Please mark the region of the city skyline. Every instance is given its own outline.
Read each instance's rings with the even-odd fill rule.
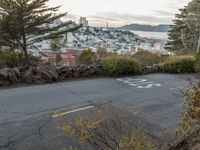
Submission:
[[[90,26],[106,26],[108,21],[110,27],[118,27],[123,25],[135,23],[142,24],[148,24],[152,25],[163,24],[170,24],[173,22],[170,20],[174,19],[174,14],[179,12],[177,10],[183,7],[191,0],[139,0],[141,1],[135,0],[117,0],[119,1],[111,0],[83,0],[85,1],[77,0],[50,0],[49,3],[50,6],[61,6],[60,12],[68,12],[67,18],[78,22],[79,17],[83,16],[88,18]]]

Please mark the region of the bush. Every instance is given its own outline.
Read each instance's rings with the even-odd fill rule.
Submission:
[[[120,56],[116,56],[114,57],[110,57],[102,58],[100,61],[100,62],[103,67],[104,74],[108,76],[114,76],[114,77],[126,75],[132,75],[137,74],[141,72],[141,67],[140,63],[136,60],[130,57]]]
[[[22,61],[24,56],[23,57],[23,53],[17,53],[13,51],[7,50],[5,51],[0,52],[0,66],[1,68],[5,67],[14,68],[12,67],[17,67],[22,65]]]
[[[94,64],[96,61],[96,56],[94,52],[93,53],[91,49],[85,49],[87,50],[82,51],[81,55],[79,57],[79,63],[84,64],[90,65],[88,64]]]
[[[38,59],[30,55],[29,54],[28,58],[25,58],[23,53],[21,52],[17,52],[9,50],[3,50],[5,51],[0,51],[0,68],[8,67],[9,68],[19,67],[26,66],[34,66],[38,63]]]
[[[195,56],[195,71],[198,73],[200,73],[200,52],[198,52]]]
[[[140,51],[142,52],[137,52],[133,57],[137,60],[144,66],[151,66],[155,64],[157,64],[161,62],[161,57],[156,54],[154,54],[150,52],[144,51]]]
[[[171,57],[169,58],[164,62],[160,64],[160,68],[163,72],[172,73],[194,73],[195,71],[194,67],[195,63],[195,60],[193,56],[174,56],[176,57]]]
[[[181,123],[179,125],[178,137],[181,137],[188,133],[191,130],[196,127],[200,127],[200,82],[199,80],[197,84],[195,80],[195,82],[191,83],[193,88],[189,90],[187,90],[184,94],[183,99],[184,97],[184,102],[186,106],[186,111],[183,115]]]

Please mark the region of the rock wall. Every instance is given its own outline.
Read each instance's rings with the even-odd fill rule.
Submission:
[[[146,66],[142,67],[142,72],[143,74],[156,73],[162,72],[158,64],[156,64],[152,66]]]
[[[24,84],[22,83],[29,84],[40,84],[51,83],[60,81],[64,81],[70,79],[86,78],[90,77],[94,77],[103,76],[103,69],[101,65],[79,65],[73,68],[67,67],[57,67],[47,64],[43,65],[41,65],[37,67],[15,68],[8,68],[0,69],[0,87],[3,86],[7,86],[14,85],[19,83]],[[159,66],[160,65],[155,65],[151,66],[146,66],[142,68],[142,73],[144,74],[161,72]]]
[[[99,65],[79,65],[73,68],[65,67],[61,67],[57,68],[51,65],[41,65],[35,68],[31,67],[23,68],[8,68],[0,69],[0,86],[7,86],[16,84],[20,83],[33,84],[38,84],[51,83],[59,81],[63,81],[69,79],[83,78],[90,77],[94,77],[101,76],[102,74],[102,67]]]

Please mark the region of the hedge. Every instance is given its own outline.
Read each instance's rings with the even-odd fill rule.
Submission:
[[[170,73],[194,73],[195,71],[195,58],[192,56],[174,56],[176,57],[171,57],[167,59],[167,60],[160,64],[160,68],[163,72]]]
[[[141,71],[141,67],[140,63],[136,60],[130,57],[120,56],[115,56],[111,57],[102,58],[100,61],[100,62],[103,67],[103,72],[105,75],[114,77],[123,76],[139,74]]]

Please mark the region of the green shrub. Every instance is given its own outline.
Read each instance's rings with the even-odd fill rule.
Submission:
[[[194,67],[195,63],[195,58],[192,56],[174,56],[176,57],[171,57],[167,59],[167,60],[160,64],[160,68],[163,72],[172,73],[194,73],[195,71]]]
[[[92,64],[96,62],[96,56],[94,52],[93,53],[91,49],[84,49],[86,50],[82,51],[81,55],[79,57],[79,63],[84,64],[88,64],[86,65]]]
[[[37,64],[38,63],[38,59],[30,55],[29,54],[27,58],[25,58],[23,53],[21,52],[17,52],[9,50],[3,50],[5,51],[0,51],[0,68],[8,67],[9,68],[17,67],[28,66],[33,66]]]
[[[195,57],[195,72],[200,73],[200,52],[196,54]]]
[[[137,52],[133,57],[137,60],[144,66],[151,66],[155,64],[159,64],[161,61],[161,57],[159,55],[151,53],[152,52],[143,51],[139,51],[141,52]]]
[[[103,66],[104,74],[108,76],[114,76],[114,77],[126,75],[132,75],[140,73],[141,69],[141,67],[140,63],[136,60],[130,57],[118,56],[113,56],[115,57],[110,57],[102,58],[100,61],[101,65]]]
[[[23,53],[17,53],[13,51],[8,50],[0,52],[0,66],[1,68],[5,67],[9,67],[11,68],[21,66],[22,60],[24,56],[23,57]]]

